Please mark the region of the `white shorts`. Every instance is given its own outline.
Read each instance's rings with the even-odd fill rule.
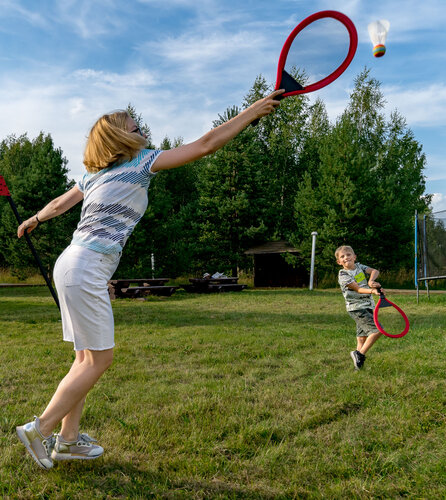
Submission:
[[[59,299],[62,319],[63,337],[65,341],[74,342],[74,350],[102,350],[114,348],[114,321],[107,283],[112,276],[118,266],[121,254],[102,254],[87,248],[75,245],[69,245],[57,259],[54,270],[54,279]]]

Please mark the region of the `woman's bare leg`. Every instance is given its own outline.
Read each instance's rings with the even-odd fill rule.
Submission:
[[[60,433],[66,441],[73,441],[77,439],[79,432],[79,425],[86,397],[85,397],[75,405],[72,409],[62,420],[62,425]],[[85,356],[84,351],[76,351],[76,358],[73,367],[76,363],[80,363],[84,360]]]
[[[73,432],[78,428],[80,416],[86,396],[89,391],[112,363],[113,355],[113,349],[99,351],[85,350],[81,361],[82,356],[77,356],[69,372],[60,383],[56,391],[47,407],[39,418],[40,424],[40,431],[45,436],[50,435],[59,422],[68,417],[67,421],[63,425],[63,429],[67,432]],[[65,439],[72,436],[66,436],[62,433]]]

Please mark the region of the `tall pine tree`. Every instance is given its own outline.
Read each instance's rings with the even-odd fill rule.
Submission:
[[[63,156],[61,149],[55,147],[51,136],[42,133],[31,142],[25,134],[19,137],[11,136],[0,143],[0,173],[4,176],[14,201],[23,220],[29,218],[50,201],[70,189],[75,183],[68,178],[67,160]],[[0,197],[0,254],[2,258],[2,266],[10,268],[14,274],[23,277],[36,270],[36,265],[24,239],[17,239],[17,221],[7,202]],[[41,224],[32,233],[33,243],[50,275],[57,256],[68,245],[79,218],[80,205],[65,214]]]
[[[378,81],[370,76],[367,68],[357,77],[348,107],[326,134],[320,137],[317,153],[320,159],[318,168],[311,167],[300,184],[295,203],[296,217],[299,222],[299,230],[294,234],[293,242],[301,247],[306,255],[310,256],[311,232],[315,230],[319,233],[318,240],[318,267],[320,271],[333,271],[335,266],[333,253],[338,245],[350,244],[365,262],[369,262],[382,269],[398,269],[410,266],[413,253],[413,214],[415,209],[422,210],[428,206],[429,197],[423,196],[425,185],[424,177],[425,159],[422,149],[400,115],[394,112],[387,121],[383,112],[384,98]]]

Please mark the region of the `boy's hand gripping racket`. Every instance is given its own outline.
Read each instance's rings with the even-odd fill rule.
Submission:
[[[407,334],[410,326],[408,318],[402,309],[387,299],[381,289],[382,288],[378,288],[380,295],[379,300],[374,309],[374,321],[376,326],[381,333],[392,338],[400,338]]]
[[[338,78],[347,68],[351,62],[356,52],[358,41],[357,31],[352,21],[345,15],[337,11],[325,10],[311,15],[298,24],[289,35],[281,51],[278,64],[275,90],[285,89],[284,93],[274,98],[280,100],[285,97],[309,93],[320,89],[328,85]],[[298,81],[291,75],[299,70],[308,82]],[[257,119],[251,123],[255,126],[259,120]]]

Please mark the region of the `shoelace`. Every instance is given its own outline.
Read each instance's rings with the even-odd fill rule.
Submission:
[[[81,433],[80,435],[79,433],[77,445],[80,446],[84,445],[91,446],[91,443],[97,442],[97,440],[91,437],[87,434],[85,433]]]
[[[42,444],[45,448],[48,455],[49,457],[55,445],[56,439],[56,438],[53,433],[49,438],[43,440],[42,443]]]

